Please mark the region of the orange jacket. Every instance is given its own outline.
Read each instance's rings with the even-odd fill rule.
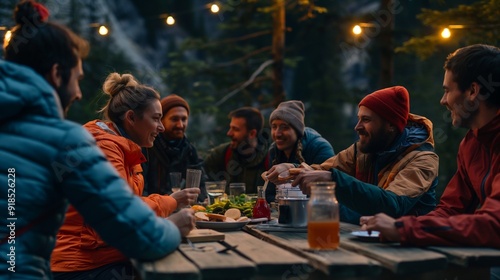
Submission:
[[[65,221],[57,235],[56,246],[52,254],[50,270],[60,272],[90,270],[111,263],[127,261],[129,260],[116,249],[106,244],[91,227],[87,225],[74,207],[70,205],[66,214]],[[122,136],[112,123],[106,123],[96,120],[87,123],[83,126],[96,138],[97,144],[122,177],[127,181],[132,190],[136,195],[141,196],[144,188],[144,180],[142,174],[141,163],[146,161],[139,146],[132,141]],[[142,198],[159,216],[166,217],[177,208],[177,201],[169,196],[154,194]]]

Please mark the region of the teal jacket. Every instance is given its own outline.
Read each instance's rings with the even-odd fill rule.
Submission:
[[[2,279],[52,279],[49,259],[56,240],[56,234],[62,223],[69,202],[79,211],[89,225],[94,228],[107,243],[117,248],[129,257],[145,260],[157,259],[175,250],[180,243],[180,233],[177,227],[168,220],[157,218],[154,212],[132,193],[129,186],[121,178],[96,145],[94,139],[82,126],[64,119],[59,99],[54,90],[43,78],[29,68],[0,60],[0,175],[3,181],[0,185],[0,220],[4,221],[0,229],[0,274]],[[8,222],[12,227],[4,226]],[[11,179],[7,185],[7,178]]]

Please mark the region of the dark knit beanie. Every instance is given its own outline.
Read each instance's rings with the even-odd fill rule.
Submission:
[[[184,107],[187,111],[189,116],[190,109],[188,103],[181,97],[175,94],[171,94],[161,100],[162,110],[164,116],[167,112],[174,107],[178,107],[179,106]]]
[[[395,126],[400,133],[404,128],[406,126],[409,114],[409,94],[406,88],[399,86],[395,86],[393,87],[381,89],[370,94],[364,97],[359,104],[358,107],[365,106],[387,121]]]
[[[287,101],[280,103],[276,109],[272,112],[270,116],[269,123],[271,124],[273,120],[278,119],[286,122],[295,129],[297,133],[301,136],[304,134],[305,125],[304,120],[305,110],[304,105],[301,101],[295,100],[290,100],[292,101]]]

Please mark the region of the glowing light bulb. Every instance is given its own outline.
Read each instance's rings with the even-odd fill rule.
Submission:
[[[358,35],[362,33],[362,29],[360,25],[355,25],[352,30],[352,32],[356,35]]]
[[[108,28],[106,26],[102,25],[101,25],[98,30],[98,33],[102,36],[106,36],[109,32]]]
[[[449,29],[448,28],[444,28],[441,33],[441,36],[446,39],[447,39],[451,37],[451,33]]]
[[[11,38],[12,34],[13,33],[9,30],[5,33],[4,38],[4,46],[7,46]]]
[[[212,4],[210,8],[211,12],[214,13],[218,13],[220,10],[219,6],[216,4]]]
[[[175,24],[175,18],[174,20],[173,16],[168,16],[166,20],[166,24],[171,25]]]

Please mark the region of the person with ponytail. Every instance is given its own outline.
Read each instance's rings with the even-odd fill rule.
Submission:
[[[106,243],[121,251],[125,257],[146,261],[159,259],[176,250],[181,240],[195,226],[193,210],[180,211],[166,219],[157,216],[152,209],[130,190],[130,186],[120,175],[97,146],[95,140],[81,125],[64,119],[71,103],[82,97],[78,81],[83,78],[82,60],[90,50],[87,42],[62,25],[49,21],[49,11],[42,5],[32,0],[24,0],[17,4],[14,17],[16,21],[10,40],[4,43],[4,60],[0,60],[0,174],[6,180],[0,187],[0,204],[6,211],[1,211],[0,219],[11,222],[9,226],[0,227],[0,253],[1,279],[53,279],[50,267],[50,257],[56,241],[56,235],[65,217],[69,203]],[[92,241],[78,238],[81,242]]]
[[[131,74],[125,74],[111,73],[104,83],[103,88],[104,94],[109,96],[108,102],[100,111],[107,121],[97,120],[89,122],[83,126],[94,136],[98,145],[119,173],[127,182],[135,195],[141,196],[144,189],[144,180],[141,165],[146,160],[140,148],[152,148],[155,138],[165,130],[161,122],[162,114],[162,108],[159,93],[152,88],[139,84]],[[103,241],[91,226],[86,224],[75,208],[70,206],[66,214],[66,219],[57,236],[56,246],[52,254],[51,269],[56,279],[66,279],[76,277],[83,279],[111,279],[114,273],[118,273],[132,277],[136,274],[127,257],[114,248]],[[161,217],[167,217],[176,210],[194,203],[200,192],[199,188],[189,188],[170,195],[152,194],[141,198]]]
[[[274,141],[270,148],[270,152],[271,162],[273,166],[284,163],[288,163],[291,167],[300,165],[301,163],[312,164],[319,164],[334,156],[334,151],[330,143],[317,132],[313,129],[305,126],[304,117],[305,119],[305,110],[304,105],[301,101],[295,100],[291,100],[280,103],[276,109],[271,113],[269,121],[271,128],[271,134]],[[270,202],[275,200],[276,188],[274,184],[269,184],[266,190],[266,199]],[[276,169],[272,167],[267,173],[271,173]]]

